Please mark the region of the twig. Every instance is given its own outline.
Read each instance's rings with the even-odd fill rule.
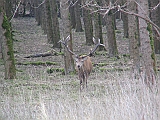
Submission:
[[[37,9],[38,8],[46,2],[46,0],[44,0],[36,7],[35,7],[31,5],[32,8]]]
[[[146,18],[139,15],[139,14],[131,12],[126,12],[128,11],[123,10],[120,8],[119,7],[119,11],[123,12],[123,13],[136,16],[142,19],[143,19],[151,24],[152,24],[156,31],[158,35],[159,37],[160,35],[160,31],[159,33],[160,28],[154,23],[149,19]]]
[[[21,3],[21,0],[20,0],[17,7],[16,6],[16,10],[15,10],[13,15],[10,21],[11,22],[15,15]]]
[[[152,10],[156,10],[160,4],[160,1],[156,6],[151,9]]]

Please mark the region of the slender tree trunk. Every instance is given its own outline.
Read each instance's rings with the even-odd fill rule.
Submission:
[[[52,41],[53,45],[53,47],[60,48],[61,47],[59,43],[57,42],[60,40],[60,36],[59,23],[58,19],[57,10],[56,0],[50,0],[51,9],[51,13],[52,27],[53,25],[52,30],[53,28],[52,35],[53,33],[52,38],[53,36],[52,40],[54,41]]]
[[[53,31],[52,24],[51,11],[51,6],[49,0],[46,0],[45,5],[46,3],[46,14],[47,28],[47,35],[48,43],[53,43]]]
[[[142,72],[144,79],[145,83],[150,86],[153,84],[154,84],[155,80],[155,72],[153,66],[155,66],[153,55],[154,54],[152,50],[151,46],[150,42],[151,43],[149,36],[149,31],[147,29],[148,25],[147,25],[146,21],[140,18],[139,19],[139,28],[140,36],[141,46],[142,62],[143,68]],[[149,14],[148,4],[148,0],[139,0],[138,3],[139,4],[138,9],[138,14],[142,16],[143,17],[147,17]]]
[[[160,14],[159,12],[160,12],[160,11],[158,11],[160,9],[160,5],[158,8],[150,11],[150,17],[152,21],[160,27],[160,16],[159,18]],[[152,30],[153,28],[153,36],[154,42],[155,52],[156,54],[160,54],[160,35],[159,37],[155,29],[154,28],[153,26]],[[155,7],[157,4],[158,6],[158,4],[160,1],[160,0],[149,0],[150,2],[150,6],[149,4],[150,8],[151,8]]]
[[[42,21],[41,22],[41,26],[45,34],[47,34],[47,23],[46,16],[47,18],[46,13],[46,4],[43,4],[42,6],[41,17]]]
[[[100,14],[101,13],[95,13],[94,16],[94,28],[95,34],[96,44],[99,38],[100,39],[100,43],[104,44],[103,43],[103,39],[102,30],[102,18]],[[96,0],[98,4],[98,5],[102,6],[102,0]],[[103,50],[105,48],[103,46],[99,46],[99,50]]]
[[[8,18],[9,19],[13,18],[12,17],[12,12],[11,14],[12,10],[12,7],[11,0],[5,0],[5,9],[6,15]]]
[[[140,60],[139,51],[140,45],[139,41],[138,28],[136,27],[138,27],[137,23],[138,25],[138,20],[136,16],[130,15],[128,15],[128,25],[129,41],[129,47],[130,55],[130,59],[133,60],[133,67],[131,72],[133,73],[135,77],[139,75],[140,71]],[[130,0],[126,1],[129,3],[128,9],[130,12],[137,13],[137,7],[134,1],[135,0]]]
[[[4,10],[1,9],[0,14],[0,31],[3,31],[1,32],[5,34],[0,34],[2,49],[3,58],[4,62],[5,72],[5,79],[15,79],[16,77],[16,71],[15,62],[13,48],[13,40],[12,36],[13,38],[11,31],[11,24],[10,24],[8,19],[6,15],[5,14]]]
[[[76,26],[76,21],[75,12],[75,8],[74,1],[76,0],[69,0],[69,9],[70,15],[71,25],[74,30]]]
[[[122,14],[123,25],[124,33],[124,38],[128,38],[128,15],[123,13]],[[125,4],[127,1],[128,0],[122,0],[122,4]]]
[[[115,33],[115,29],[113,19],[112,13],[111,12],[108,16],[107,14],[106,21],[107,26],[106,24],[107,28],[106,26],[107,30],[108,43],[109,55],[110,57],[117,56],[118,52],[116,41]]]
[[[67,46],[71,49],[69,50],[72,50],[72,39],[71,29],[71,25],[69,16],[69,12],[68,5],[69,7],[68,1],[66,4],[66,0],[61,0],[61,14],[63,26],[63,31],[62,29],[63,33],[63,38],[65,39],[69,34],[71,39],[71,40],[69,40],[67,44],[69,45]],[[72,56],[66,49],[65,47],[64,57],[65,67],[65,74],[69,74],[69,73],[74,71],[74,62]]]
[[[77,3],[75,5],[75,15],[76,25],[75,30],[76,28],[76,32],[83,32],[81,20],[81,6],[80,6],[81,4],[81,0],[77,0]]]
[[[0,0],[0,59],[2,59],[2,43],[3,41],[1,40],[5,39],[3,37],[3,30],[1,24],[2,26],[3,20],[3,16],[2,12],[3,8],[2,10],[3,6],[3,0]]]
[[[110,10],[108,14],[104,17],[106,17],[106,23],[107,35],[108,41],[107,39],[109,52],[109,57],[112,57],[117,56],[118,52],[116,40],[115,32],[114,17],[113,10]],[[110,4],[110,0],[103,0],[103,4],[109,6]]]
[[[35,10],[35,17],[38,24],[39,26],[40,24],[40,8],[36,8]],[[35,0],[34,3],[35,7],[37,7],[39,5],[39,1],[37,0]]]
[[[57,13],[59,18],[61,18],[61,14],[60,5],[60,0],[56,0],[57,8]]]
[[[90,13],[90,11],[83,7],[83,19],[85,32],[86,42],[87,45],[92,45],[93,43],[93,28],[92,17]],[[82,0],[83,5],[85,2],[85,0]]]

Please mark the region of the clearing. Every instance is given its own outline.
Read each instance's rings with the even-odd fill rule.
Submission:
[[[93,59],[94,69],[88,80],[88,90],[81,93],[79,91],[79,82],[77,74],[63,75],[64,69],[63,50],[55,49],[58,52],[52,56],[31,58],[24,58],[27,56],[47,52],[52,50],[52,45],[47,43],[47,37],[42,30],[40,26],[38,26],[34,18],[23,17],[25,18],[19,18],[13,19],[12,23],[14,32],[14,47],[17,72],[17,80],[3,80],[4,72],[4,68],[2,60],[0,62],[0,83],[0,119],[5,120],[114,120],[142,120],[140,119],[149,120],[158,120],[159,110],[159,100],[160,98],[158,85],[152,92],[144,84],[142,80],[132,79],[129,70],[132,64],[128,56],[128,47],[129,41],[123,38],[122,21],[117,21],[117,41],[120,58],[108,58],[108,55],[106,51],[97,51]],[[75,33],[73,29],[73,49],[78,54],[84,54],[95,46],[85,46],[84,33]],[[106,33],[104,27],[104,41],[106,38]],[[157,55],[158,60],[160,59]]]

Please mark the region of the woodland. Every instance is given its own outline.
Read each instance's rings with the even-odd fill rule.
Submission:
[[[0,0],[0,120],[91,120],[159,120],[160,116],[160,91],[159,93],[160,85],[160,16],[160,0]],[[85,61],[90,62],[90,58],[92,63],[89,65],[85,66]],[[93,66],[91,73],[88,73],[91,64]],[[82,72],[80,72],[79,64],[82,64]]]

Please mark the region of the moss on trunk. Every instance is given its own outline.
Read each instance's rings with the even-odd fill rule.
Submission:
[[[6,52],[7,53],[6,56],[7,59],[5,59],[5,70],[6,68],[5,73],[6,74],[5,77],[7,79],[12,79],[16,78],[16,74],[15,61],[14,57],[13,44],[13,37],[11,29],[11,24],[8,19],[6,15],[4,15],[2,26],[5,31],[5,34],[4,32],[6,47],[7,47]]]
[[[153,68],[156,74],[157,71],[156,68],[156,59],[155,54],[154,50],[155,52],[154,44],[154,40],[152,30],[152,25],[150,24],[148,24],[147,29],[149,33],[150,41],[150,43],[152,51],[151,57],[153,61]]]

